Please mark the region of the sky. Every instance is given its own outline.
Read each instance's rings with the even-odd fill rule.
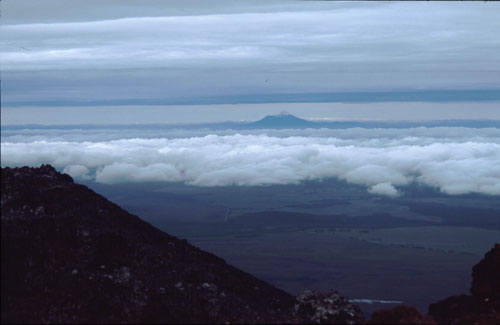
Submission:
[[[384,101],[456,101],[475,102],[482,99],[500,102],[500,40],[497,35],[500,28],[500,4],[489,2],[362,2],[272,0],[234,1],[143,1],[3,0],[2,6],[1,47],[0,58],[2,74],[2,107],[48,107],[89,106],[234,104],[255,103]],[[371,96],[373,92],[384,92],[386,96]],[[345,93],[356,93],[346,99]]]
[[[0,46],[2,119],[1,166],[37,166],[47,162],[76,178],[104,183],[159,181],[178,182],[199,186],[291,184],[333,177],[365,186],[368,192],[389,197],[403,196],[407,184],[419,183],[452,195],[472,193],[500,196],[500,128],[421,127],[402,129],[362,129],[255,130],[251,131],[182,129],[181,124],[227,121],[252,121],[284,110],[303,118],[322,120],[426,121],[451,119],[500,120],[500,3],[488,2],[306,1],[284,0],[210,1],[196,0],[144,1],[3,0]],[[180,124],[177,129],[152,129],[124,127],[151,123]],[[83,128],[81,124],[97,124],[100,128]]]

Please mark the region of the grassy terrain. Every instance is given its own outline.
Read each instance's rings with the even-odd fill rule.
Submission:
[[[225,259],[230,263],[291,293],[297,293],[305,289],[335,289],[352,299],[369,299],[402,301],[406,304],[417,306],[422,312],[426,312],[428,304],[451,295],[467,293],[471,279],[471,269],[496,242],[500,242],[500,200],[496,197],[476,195],[449,196],[428,188],[412,185],[403,189],[403,195],[397,198],[389,198],[368,194],[366,188],[334,180],[327,180],[322,182],[306,182],[301,184],[252,187],[197,187],[171,183],[147,183],[106,185],[93,183],[87,185],[121,206],[170,234],[186,239],[192,243]],[[366,313],[389,306],[359,304]]]
[[[351,184],[338,180],[329,179],[322,181],[309,181],[294,185],[202,187],[190,186],[178,183],[134,183],[109,185],[92,183],[85,184],[132,212],[142,216],[154,223],[177,221],[184,222],[220,222],[226,219],[227,210],[231,211],[230,218],[237,218],[242,215],[270,211],[283,211],[313,215],[343,215],[353,217],[376,215],[390,215],[397,218],[426,221],[458,226],[477,227],[500,230],[500,200],[496,197],[475,194],[452,196],[443,194],[431,188],[419,186],[414,184],[401,189],[403,195],[396,198],[389,198],[368,193],[365,187]]]
[[[345,229],[333,231],[311,230],[257,234],[190,237],[189,241],[203,249],[210,251],[224,258],[230,263],[292,293],[297,293],[305,289],[327,290],[332,288],[351,298],[402,301],[406,304],[414,305],[425,312],[428,304],[451,295],[467,293],[471,279],[471,269],[494,244],[500,240],[500,232],[477,229],[468,232],[466,228],[454,227],[425,227],[423,228],[400,228],[375,230]]]

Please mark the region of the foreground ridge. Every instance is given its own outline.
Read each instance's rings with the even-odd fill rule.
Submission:
[[[324,294],[309,292],[296,298],[230,265],[215,255],[202,251],[185,241],[162,232],[82,185],[75,184],[70,176],[59,173],[48,164],[38,168],[1,168],[1,245],[1,319],[2,323],[245,323],[288,323],[307,322],[358,323],[363,320],[360,310],[335,292]]]
[[[334,291],[322,292],[306,291],[295,297],[228,264],[221,258],[201,250],[185,241],[162,232],[82,185],[75,184],[70,176],[59,173],[48,164],[37,168],[1,168],[1,323],[298,323],[355,324],[365,322],[360,309]],[[473,269],[472,294],[447,298],[430,306],[428,315],[421,315],[414,307],[400,306],[375,312],[368,323],[415,324],[500,324],[500,244],[496,244]]]

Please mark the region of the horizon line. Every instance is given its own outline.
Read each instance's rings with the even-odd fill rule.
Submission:
[[[62,100],[1,101],[2,107],[62,107],[67,106],[72,107],[101,106],[132,106],[136,105],[151,106],[163,105],[167,106],[174,105],[184,106],[191,105],[223,105],[291,103],[370,103],[393,102],[493,102],[500,101],[500,89],[442,89],[440,90],[416,90],[394,91],[361,91],[339,92],[303,93],[247,94],[219,95],[209,96],[173,98],[160,98],[150,99],[140,98],[118,99],[76,100]]]

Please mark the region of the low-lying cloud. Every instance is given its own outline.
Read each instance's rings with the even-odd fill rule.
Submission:
[[[257,134],[208,135],[187,138],[125,139],[95,142],[85,141],[63,141],[3,142],[1,148],[1,166],[37,166],[44,163],[49,163],[78,179],[90,179],[103,183],[160,181],[179,182],[199,186],[288,184],[309,180],[336,178],[352,183],[366,186],[369,192],[393,197],[401,194],[404,185],[415,182],[436,188],[447,194],[481,193],[500,196],[500,143],[496,137],[449,138],[429,138],[410,135],[404,137],[400,135],[410,131],[394,131],[401,136],[385,138],[356,137],[345,139],[329,136],[294,136],[282,137]],[[362,132],[354,129],[351,133]]]

